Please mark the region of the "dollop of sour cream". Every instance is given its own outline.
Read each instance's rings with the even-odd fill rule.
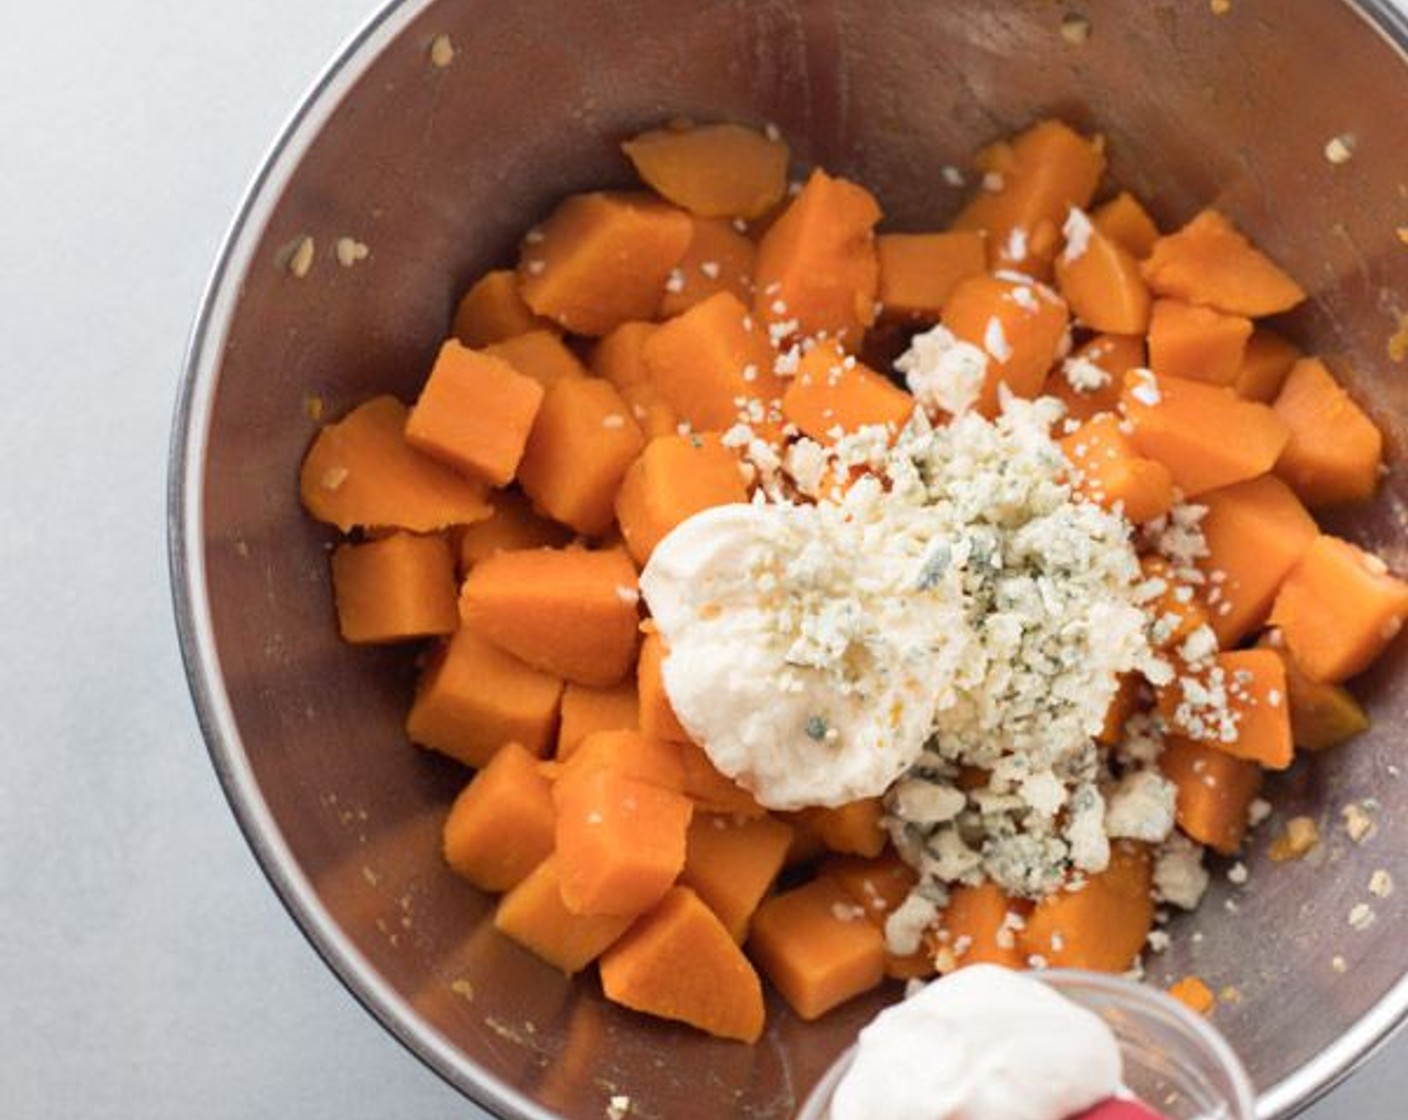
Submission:
[[[918,758],[931,731],[936,706],[953,679],[968,628],[957,596],[924,575],[928,542],[864,517],[865,501],[846,505],[735,504],[706,510],[682,522],[658,544],[641,578],[641,590],[669,652],[662,669],[664,688],[683,727],[704,747],[714,765],[773,809],[840,804],[880,794]]]
[[[994,965],[975,965],[929,984],[910,999],[886,1009],[861,1031],[854,1059],[833,1095],[827,1120],[1070,1120],[1121,1091],[1121,1059],[1115,1035],[1101,1019],[1035,979]]]

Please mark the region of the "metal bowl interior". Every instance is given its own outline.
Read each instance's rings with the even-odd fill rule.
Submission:
[[[1216,204],[1283,262],[1314,294],[1285,329],[1333,362],[1400,451],[1408,437],[1408,381],[1387,351],[1408,307],[1408,252],[1395,234],[1408,212],[1402,148],[1408,111],[1408,33],[1386,5],[1238,0],[1220,17],[1205,4],[1084,0],[1091,35],[1077,46],[1059,34],[1066,8],[1043,0],[895,0],[880,7],[855,0],[518,0],[411,0],[391,6],[351,42],[285,131],[236,220],[197,324],[176,422],[171,469],[171,549],[177,614],[193,691],[216,767],[255,852],[292,914],[346,984],[408,1047],[467,1094],[506,1117],[599,1117],[612,1094],[629,1094],[639,1115],[786,1117],[889,991],[858,1001],[820,1024],[800,1024],[774,1000],[764,1041],[749,1049],[637,1017],[605,1003],[592,980],[569,981],[499,938],[489,924],[492,903],[446,873],[436,855],[439,819],[465,773],[407,744],[400,726],[415,674],[413,652],[346,648],[336,638],[325,562],[329,535],[301,514],[294,480],[315,425],[306,402],[318,398],[331,417],[377,391],[412,396],[465,285],[480,270],[511,260],[517,235],[569,191],[628,181],[615,141],[669,115],[775,122],[793,142],[799,167],[817,162],[875,188],[895,229],[940,225],[961,201],[939,172],[994,138],[1048,113],[1108,136],[1113,181],[1138,190],[1166,225]],[[1174,923],[1174,947],[1151,965],[1155,979],[1193,973],[1241,992],[1218,1016],[1260,1087],[1262,1116],[1287,1115],[1331,1084],[1383,1038],[1408,1010],[1408,893],[1368,899],[1371,870],[1408,871],[1408,795],[1399,774],[1408,686],[1402,646],[1362,683],[1375,728],[1351,749],[1303,761],[1273,787],[1282,812],[1315,814],[1326,838],[1313,859],[1272,868],[1256,843],[1249,887],[1233,893],[1220,879],[1200,915]],[[1372,506],[1334,517],[1334,527],[1408,568],[1408,473],[1397,467]],[[1367,798],[1381,805],[1374,836],[1356,846],[1337,825],[1341,807]],[[290,245],[307,234],[318,247],[311,273],[297,281],[282,266]],[[332,245],[346,235],[370,246],[369,260],[340,268]],[[428,62],[427,44],[447,32],[460,51],[445,69]],[[1353,134],[1353,159],[1333,166],[1322,153],[1331,136]],[[1357,902],[1371,901],[1379,920],[1360,933],[1345,918]]]

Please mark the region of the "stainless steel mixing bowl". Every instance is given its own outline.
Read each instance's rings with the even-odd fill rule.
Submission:
[[[335,415],[373,392],[415,393],[461,289],[482,269],[511,259],[516,235],[568,191],[627,180],[615,140],[671,114],[776,122],[793,141],[801,165],[818,162],[876,188],[894,229],[941,224],[960,201],[939,169],[1044,113],[1108,135],[1114,179],[1138,190],[1167,224],[1211,203],[1227,211],[1314,292],[1291,327],[1341,370],[1399,450],[1408,436],[1408,367],[1390,361],[1387,348],[1408,302],[1408,167],[1408,26],[1383,2],[1235,0],[1223,15],[1202,0],[884,0],[413,0],[391,5],[349,44],[298,111],[258,176],[223,250],[196,327],[176,419],[169,495],[175,605],[192,689],[216,768],[256,855],[293,916],[351,991],[410,1049],[465,1093],[506,1117],[600,1117],[612,1094],[630,1095],[639,1116],[786,1118],[857,1028],[893,991],[858,1001],[819,1025],[801,1025],[774,1000],[767,1035],[755,1049],[715,1041],[608,1006],[591,980],[570,982],[493,934],[489,901],[449,875],[437,859],[437,826],[463,772],[406,744],[400,725],[414,675],[411,653],[347,648],[336,637],[327,581],[326,534],[299,511],[295,472],[314,429],[309,400]],[[1351,748],[1304,762],[1274,789],[1279,805],[1319,817],[1326,839],[1315,859],[1271,867],[1256,843],[1247,889],[1219,886],[1152,969],[1156,978],[1193,972],[1241,994],[1217,1013],[1260,1087],[1262,1116],[1286,1116],[1330,1085],[1380,1042],[1408,1011],[1408,889],[1382,900],[1367,895],[1370,872],[1384,866],[1408,886],[1408,789],[1397,768],[1404,758],[1408,678],[1402,648],[1362,684],[1376,726]],[[1345,515],[1336,525],[1408,568],[1408,471],[1396,468],[1372,508]],[[1368,797],[1382,804],[1375,835],[1356,846],[1337,825],[1341,807]],[[290,246],[307,235],[317,250],[303,280],[283,268]],[[369,246],[369,259],[341,267],[333,246],[344,235]],[[447,68],[431,64],[427,46],[445,33],[459,50]],[[1357,932],[1346,919],[1357,902],[1371,902],[1378,920]],[[1088,19],[1089,38],[1073,44],[1059,30],[1072,14]],[[1352,136],[1349,162],[1327,161],[1326,141]]]

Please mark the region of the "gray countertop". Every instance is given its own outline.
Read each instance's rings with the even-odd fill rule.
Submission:
[[[168,600],[164,532],[165,448],[184,339],[223,230],[266,146],[322,64],[369,11],[369,0],[252,0],[227,6],[160,0],[67,0],[24,5],[11,1],[0,15],[0,232],[0,487],[6,524],[0,535],[0,759],[0,988],[8,1012],[0,1020],[0,1114],[8,1118],[203,1117],[295,1116],[301,1120],[483,1116],[402,1050],[341,988],[288,920],[243,843],[204,753],[182,676]],[[1404,1116],[1408,1094],[1408,1036],[1402,1037],[1308,1116],[1387,1120]]]

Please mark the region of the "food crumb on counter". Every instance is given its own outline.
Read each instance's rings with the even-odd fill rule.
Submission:
[[[1168,994],[1197,1014],[1207,1016],[1214,1010],[1216,997],[1211,988],[1198,976],[1188,975],[1177,981],[1168,988]]]
[[[1392,893],[1394,886],[1391,874],[1386,870],[1381,868],[1375,870],[1370,877],[1368,888],[1371,894],[1380,899],[1387,898]]]
[[[457,52],[452,40],[448,34],[440,33],[433,38],[428,49],[428,56],[433,66],[440,69],[446,68],[452,64]]]
[[[1326,144],[1324,150],[1325,157],[1332,165],[1341,165],[1347,163],[1353,157],[1356,140],[1352,133],[1342,133],[1330,139]]]
[[[283,254],[283,268],[295,279],[303,279],[307,277],[315,262],[316,246],[314,239],[308,235],[302,235]]]
[[[1366,903],[1360,902],[1352,907],[1348,916],[1348,923],[1356,931],[1363,932],[1372,926],[1376,920],[1376,915],[1372,908]]]
[[[1301,859],[1314,849],[1319,842],[1319,829],[1315,820],[1307,816],[1298,816],[1287,821],[1284,832],[1275,839],[1268,850],[1268,857],[1275,862],[1283,862]]]
[[[368,258],[370,254],[370,249],[366,244],[348,236],[343,236],[338,239],[335,246],[335,254],[339,264],[345,268],[350,268]]]
[[[1063,17],[1060,26],[1060,34],[1065,41],[1073,45],[1080,45],[1086,42],[1091,33],[1091,23],[1089,19],[1077,13],[1070,13]]]
[[[1345,830],[1351,841],[1357,844],[1361,843],[1373,832],[1375,824],[1374,818],[1363,803],[1353,802],[1344,806],[1341,812]]]

